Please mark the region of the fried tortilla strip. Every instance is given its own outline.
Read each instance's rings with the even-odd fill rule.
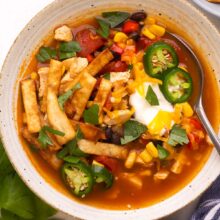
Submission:
[[[63,132],[65,134],[64,136],[60,136],[56,135],[55,136],[59,144],[63,145],[75,137],[75,131],[69,120],[64,112],[61,110],[59,105],[57,96],[61,78],[63,73],[63,66],[61,62],[53,60],[51,60],[49,73],[48,77],[48,81],[47,102],[47,112],[49,124],[51,125],[53,129]]]
[[[90,154],[108,156],[114,158],[125,160],[127,156],[128,152],[128,149],[125,147],[120,146],[112,144],[105,143],[99,142],[94,142],[83,139],[77,142],[80,149],[81,150],[86,153]]]
[[[100,53],[87,67],[83,69],[83,71],[74,78],[73,81],[69,82],[68,82],[64,84],[60,87],[60,93],[63,93],[67,91],[75,86],[75,84],[79,82],[83,74],[86,73],[91,75],[94,76],[107,64],[114,58],[110,50],[108,49],[106,49]]]
[[[36,93],[36,89],[34,80],[30,79],[26,79],[26,80],[21,81],[21,87],[23,100],[27,123],[28,129],[31,133],[35,133],[39,132],[41,128],[39,111],[38,106]]]
[[[71,103],[75,110],[75,114],[73,118],[75,120],[79,120],[81,117],[83,113],[87,103],[95,85],[97,80],[94,77],[87,73],[84,73],[80,81],[79,82],[82,88],[76,91],[72,97],[71,99]]]
[[[62,160],[58,159],[56,156],[56,152],[54,152],[47,150],[43,150],[42,151],[41,146],[36,137],[28,131],[29,130],[26,127],[21,130],[23,137],[31,144],[39,150],[39,153],[44,160],[47,161],[48,165],[49,163],[53,169],[58,170],[59,170],[62,164]]]
[[[92,141],[97,141],[101,139],[106,139],[105,133],[102,129],[98,128],[97,127],[90,124],[80,122],[72,120],[71,121],[72,124],[75,129],[76,130],[79,125],[80,129],[82,132],[84,136],[84,138]]]
[[[43,97],[44,94],[46,90],[47,85],[47,81],[49,69],[49,67],[42,67],[38,69],[38,74],[40,78],[40,84],[39,93],[39,97]]]
[[[99,106],[99,115],[101,114],[102,110],[103,107],[107,99],[112,87],[112,83],[108,80],[103,78],[101,81],[97,94],[94,100],[94,104],[98,104]]]

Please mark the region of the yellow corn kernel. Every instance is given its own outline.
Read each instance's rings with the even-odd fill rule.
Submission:
[[[35,80],[38,79],[38,74],[36,72],[32,72],[31,75],[31,79]]]
[[[152,157],[148,152],[146,149],[142,151],[139,155],[140,158],[146,163],[147,163],[151,162],[153,158]]]
[[[100,163],[95,160],[93,160],[92,163],[92,165],[96,165],[99,166],[104,167],[104,165]]]
[[[133,63],[131,64],[136,64],[138,62],[137,59],[136,55],[133,55],[132,58],[131,62]]]
[[[126,45],[125,43],[117,43],[117,44],[120,48],[125,49]]]
[[[164,27],[154,24],[152,25],[148,28],[150,32],[151,32],[155,35],[161,37],[165,34],[166,29]]]
[[[136,54],[137,60],[138,62],[142,62],[143,61],[144,51],[142,50],[140,51]]]
[[[151,142],[149,142],[146,146],[146,148],[149,154],[154,158],[158,158],[158,151],[154,144]]]
[[[146,24],[151,25],[156,23],[156,19],[154,17],[148,16],[147,17],[144,22]]]
[[[126,42],[126,44],[130,46],[130,45],[134,45],[135,43],[133,39],[128,39]]]
[[[152,171],[150,170],[142,170],[144,171],[140,171],[138,174],[141,176],[151,176],[152,175]]]
[[[120,43],[125,43],[127,41],[128,37],[125,33],[121,32],[117,32],[115,35],[113,40],[115,41],[113,42]]]
[[[143,70],[144,67],[142,62],[139,62],[135,64],[135,68],[138,70]]]
[[[156,36],[150,31],[149,30],[145,25],[142,29],[142,34],[148,38],[152,40],[156,38]]]
[[[187,102],[181,104],[183,104],[183,115],[186,117],[191,117],[193,114],[193,110],[189,103]]]
[[[125,167],[128,169],[132,168],[136,160],[137,154],[135,151],[130,151],[128,156],[125,162]]]

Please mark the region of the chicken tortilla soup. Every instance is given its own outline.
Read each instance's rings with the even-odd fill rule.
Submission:
[[[55,28],[51,37],[44,41],[31,59],[29,66],[19,82],[21,90],[18,101],[18,127],[22,142],[27,153],[34,165],[43,177],[58,190],[71,198],[85,204],[108,209],[134,209],[148,206],[163,200],[178,191],[191,181],[205,163],[212,149],[212,144],[196,115],[193,109],[194,94],[198,85],[197,68],[190,55],[185,48],[181,46],[172,35],[172,29],[165,25],[155,17],[148,15],[143,11],[131,13],[124,11],[112,11],[100,13],[95,17],[85,21],[81,25],[63,24]],[[217,123],[214,114],[218,106],[217,99],[209,99],[211,93],[213,98],[218,96],[217,84],[213,75],[206,71],[205,94],[204,102],[206,111],[213,125]]]

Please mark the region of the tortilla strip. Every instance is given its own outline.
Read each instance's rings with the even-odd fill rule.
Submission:
[[[49,124],[51,125],[53,129],[54,129],[62,132],[66,134],[64,136],[60,136],[56,135],[55,136],[59,144],[63,145],[75,137],[75,131],[69,120],[66,115],[60,108],[58,101],[57,95],[58,93],[60,82],[63,72],[63,66],[61,62],[53,60],[51,60],[49,73],[48,76],[48,81],[47,102],[47,112]]]
[[[99,106],[99,115],[101,114],[102,110],[103,107],[107,99],[112,87],[112,83],[108,80],[103,78],[101,81],[98,91],[94,100],[94,104],[98,104]]]
[[[46,89],[47,83],[48,74],[49,70],[49,67],[42,67],[38,69],[38,74],[40,78],[40,84],[39,93],[39,97],[43,97],[44,94]]]
[[[79,82],[83,74],[86,73],[91,75],[94,76],[107,64],[114,58],[112,54],[109,49],[106,49],[100,53],[88,66],[73,79],[73,81],[68,82],[64,84],[60,87],[60,93],[63,93],[67,91],[75,86],[75,84]]]
[[[79,142],[78,140],[78,145],[80,149],[81,150],[86,153],[90,154],[107,156],[115,158],[124,160],[127,158],[128,150],[125,146],[120,146],[112,144],[105,143],[99,142],[94,142],[83,139],[82,138]]]
[[[25,111],[27,120],[27,124],[29,132],[34,133],[36,133],[40,131],[41,127],[40,118],[37,100],[36,92],[36,88],[34,80],[30,79],[26,79],[26,80],[21,81],[21,87],[23,100],[24,106]]]
[[[27,127],[23,128],[21,132],[22,132],[23,137],[31,144],[39,150],[39,153],[44,160],[48,162],[47,163],[51,165],[55,170],[59,170],[62,164],[62,160],[61,160],[56,157],[56,152],[54,152],[47,150],[43,150],[42,151],[41,146],[36,137],[28,131]]]
[[[71,99],[71,103],[73,107],[75,110],[75,114],[73,118],[75,120],[79,120],[81,117],[83,113],[87,103],[95,85],[97,80],[93,77],[87,73],[84,73],[82,77],[79,82],[82,88],[76,91],[73,95]]]
[[[80,122],[72,120],[71,121],[72,124],[75,129],[76,130],[79,125],[80,129],[82,132],[84,136],[84,138],[92,141],[97,141],[101,139],[106,139],[105,132],[101,129],[97,127],[90,124]]]

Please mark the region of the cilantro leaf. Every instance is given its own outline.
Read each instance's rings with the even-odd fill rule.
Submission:
[[[104,20],[99,18],[96,18],[96,19],[99,24],[100,28],[96,31],[98,34],[104,38],[108,38],[110,32],[110,28],[108,23]]]
[[[71,41],[69,42],[61,42],[59,46],[59,56],[60,60],[62,60],[76,56],[76,52],[82,51],[81,50],[80,44],[76,41]]]
[[[124,136],[125,137],[121,138],[121,143],[122,145],[130,142],[135,140],[139,137],[147,130],[146,126],[141,123],[138,122],[134,120],[131,120],[127,121],[124,125]]]
[[[165,159],[169,156],[169,152],[163,147],[158,144],[157,146],[158,152],[158,156],[160,160],[164,160]]]
[[[155,106],[159,105],[159,102],[157,97],[151,86],[149,84],[148,88],[147,93],[145,98],[148,102],[150,105]]]
[[[41,144],[44,149],[45,147],[46,149],[47,145],[51,145],[53,144],[51,140],[47,134],[46,132],[49,132],[55,135],[63,136],[66,134],[60,131],[56,130],[55,130],[51,128],[48,126],[43,126],[40,131],[39,133],[38,140]]]
[[[58,102],[61,109],[64,110],[64,105],[67,100],[72,96],[75,91],[81,88],[81,87],[80,83],[77,83],[73,88],[69,90],[65,93],[58,97]]]
[[[178,125],[174,125],[171,130],[170,133],[168,141],[168,144],[172,146],[175,146],[179,144],[181,145],[190,143],[189,142],[189,140],[187,136],[186,130],[182,128]]]
[[[6,175],[14,171],[12,166],[4,150],[3,145],[0,139],[0,178],[2,178]]]
[[[111,28],[113,28],[117,26],[129,18],[130,14],[126,12],[114,11],[112,12],[103,12],[102,15],[105,19],[105,21],[107,21],[110,25]]]
[[[83,116],[85,122],[96,125],[99,123],[99,119],[98,115],[99,111],[99,106],[97,104],[93,104],[91,107],[84,111]]]
[[[68,144],[65,144],[63,149],[57,153],[57,157],[60,159],[66,160],[64,159],[68,156],[67,155],[73,156],[82,157],[84,157],[88,155],[86,154],[78,148],[77,142],[82,139],[84,138],[82,137],[84,137],[82,132],[81,131],[79,126],[77,129],[75,138],[67,143]]]
[[[56,58],[56,50],[54,48],[46,47],[41,47],[39,50],[38,55],[37,53],[36,57],[38,61],[43,63],[50,60],[50,59],[55,58]]]
[[[104,77],[105,79],[110,80],[110,73],[106,73],[103,75],[103,79]]]

